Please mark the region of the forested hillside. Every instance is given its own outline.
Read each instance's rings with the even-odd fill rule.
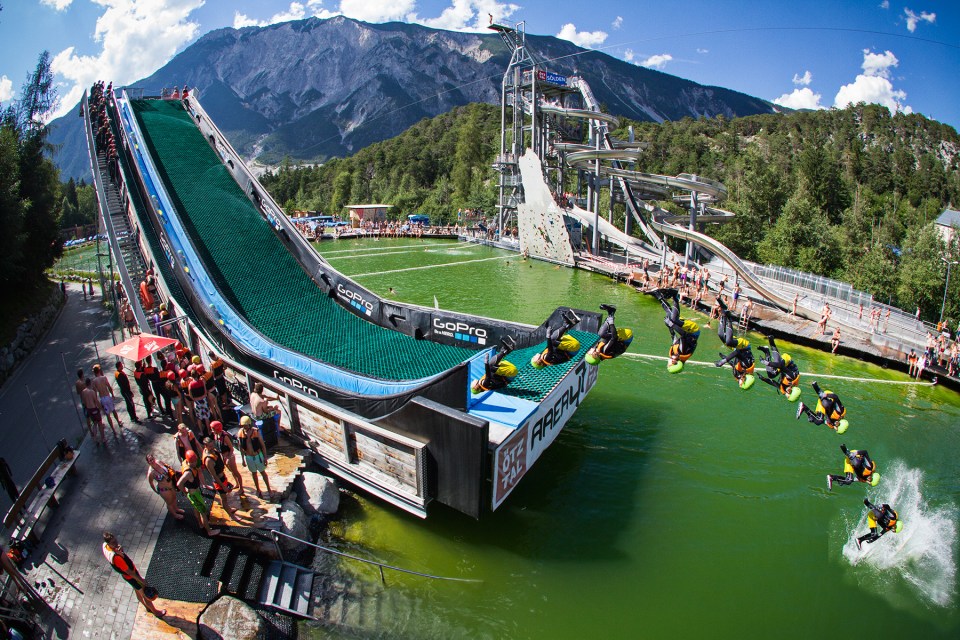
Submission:
[[[706,229],[745,259],[788,266],[841,279],[910,310],[918,304],[927,318],[938,319],[946,272],[940,256],[960,256],[957,247],[943,247],[931,223],[948,204],[960,204],[960,138],[953,128],[917,115],[895,114],[877,105],[859,105],[840,110],[761,115],[732,119],[685,119],[661,124],[621,121],[620,137],[632,123],[637,139],[649,142],[640,169],[652,173],[694,173],[725,182],[731,196],[722,206],[738,214],[733,223]],[[369,147],[351,157],[309,169],[284,168],[264,182],[283,206],[338,212],[348,202],[383,202],[394,205],[398,215],[419,211],[448,218],[459,208],[481,208],[492,213],[496,200],[496,175],[490,167],[498,150],[499,112],[493,106],[474,104],[422,122],[395,138]],[[952,283],[947,315],[960,316],[960,272]]]

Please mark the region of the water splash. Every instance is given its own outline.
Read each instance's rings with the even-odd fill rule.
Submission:
[[[855,538],[868,532],[867,509],[863,508],[859,519],[849,531],[849,538],[843,546],[842,555],[860,572],[886,594],[892,582],[902,582],[928,602],[941,607],[949,607],[956,592],[956,575],[957,509],[952,505],[936,508],[928,506],[921,492],[923,471],[907,467],[902,461],[894,460],[884,475],[878,493],[870,500],[875,504],[888,503],[896,509],[904,527],[900,534],[888,533],[873,544],[864,544],[862,550],[857,549]]]

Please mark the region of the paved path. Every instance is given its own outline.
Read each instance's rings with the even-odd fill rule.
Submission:
[[[27,573],[33,583],[43,582],[40,589],[51,608],[46,615],[51,637],[130,639],[139,605],[131,588],[107,565],[101,551],[102,530],[113,531],[140,570],[145,575],[166,510],[162,500],[151,491],[145,480],[144,454],[151,451],[166,461],[176,461],[172,437],[161,437],[174,431],[171,422],[146,421],[140,426],[131,422],[118,395],[118,410],[124,423],[121,439],[115,439],[107,427],[107,447],[97,447],[88,437],[82,440],[76,465],[78,476],[66,482],[61,507],[48,510],[50,518],[41,535],[41,542],[27,562]],[[109,318],[96,301],[83,299],[78,286],[71,287],[66,307],[45,339],[0,391],[0,414],[4,427],[0,445],[19,485],[24,484],[58,439],[65,438],[75,446],[85,431],[75,410],[76,398],[72,379],[80,365],[89,373],[99,350],[105,370],[112,371],[115,360],[103,351],[111,345]],[[40,426],[29,401],[25,385],[33,392]],[[7,509],[10,502],[4,494],[0,508]],[[61,351],[70,374],[65,374]],[[140,405],[140,418],[146,413]]]

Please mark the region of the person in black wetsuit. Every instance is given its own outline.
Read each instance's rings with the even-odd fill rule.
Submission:
[[[614,316],[616,312],[616,307],[608,304],[601,304],[600,309],[608,312],[608,316],[599,330],[600,341],[586,353],[585,359],[587,363],[595,366],[599,365],[601,361],[613,358],[623,354],[629,346],[633,338],[633,333],[631,329],[617,329],[615,325]]]
[[[501,341],[501,345],[492,358],[488,355],[485,362],[485,375],[471,384],[471,392],[476,395],[485,391],[502,389],[508,385],[516,376],[518,372],[517,367],[504,359],[507,355],[515,349],[515,342],[512,337],[506,336]]]
[[[819,398],[816,410],[812,410],[802,402],[799,403],[796,418],[799,419],[801,415],[806,414],[809,422],[819,425],[826,423],[831,429],[837,430],[846,412],[845,408],[837,395],[831,391],[822,391],[815,380],[812,385]]]
[[[856,539],[858,549],[862,548],[863,542],[872,543],[880,538],[886,533],[892,530],[897,534],[901,530],[902,526],[897,513],[890,505],[885,503],[879,506],[873,504],[865,497],[864,504],[871,510],[868,514],[868,525],[871,532]]]
[[[721,367],[729,363],[732,368],[732,374],[737,381],[739,386],[743,387],[746,381],[747,376],[753,374],[755,366],[753,353],[749,341],[743,338],[735,338],[732,345],[727,345],[733,348],[731,352],[725,355],[720,351],[721,358],[715,362],[715,367]]]
[[[782,395],[789,396],[791,390],[799,384],[800,373],[797,365],[789,354],[780,354],[773,336],[767,336],[769,347],[758,346],[758,349],[766,356],[760,359],[760,363],[765,365],[766,376],[758,373],[757,377],[764,382],[778,389]]]
[[[531,360],[531,364],[534,368],[539,369],[552,365],[568,362],[580,349],[580,344],[577,339],[565,333],[580,321],[580,318],[569,309],[563,312],[563,325],[552,330],[548,329],[547,346],[545,350],[535,355]]]
[[[654,297],[659,301],[665,312],[664,322],[671,334],[672,342],[668,354],[668,368],[679,366],[676,370],[678,372],[682,369],[683,365],[693,354],[696,349],[700,333],[700,326],[693,320],[680,317],[679,295],[676,289],[660,289],[643,292]],[[666,301],[672,299],[672,304]]]
[[[867,483],[871,483],[871,478],[876,470],[876,463],[870,458],[869,453],[865,450],[849,450],[845,444],[841,444],[840,448],[845,457],[844,464],[844,475],[827,474],[828,489],[832,489],[833,481],[844,486],[849,485],[856,481]]]

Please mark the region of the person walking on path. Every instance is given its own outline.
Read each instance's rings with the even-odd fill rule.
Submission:
[[[94,440],[97,444],[105,444],[105,435],[102,418],[102,407],[100,399],[96,391],[92,387],[91,379],[86,378],[84,382],[84,389],[81,394],[81,398],[85,413],[91,425],[90,430]],[[95,432],[94,425],[99,431],[100,436],[98,440]]]
[[[81,407],[85,408],[83,400],[83,392],[86,387],[84,372],[82,368],[77,370],[77,379],[75,382],[75,389],[80,399]],[[90,417],[84,409],[85,418],[88,430],[94,436],[93,423]]]
[[[140,574],[133,562],[123,549],[112,533],[104,530],[102,550],[105,557],[112,568],[134,589],[137,598],[147,611],[160,619],[166,615],[166,610],[158,610],[151,601],[157,597],[157,591],[149,586]]]
[[[185,459],[181,468],[181,475],[176,487],[185,494],[193,507],[198,521],[208,536],[220,535],[220,530],[210,528],[209,524],[208,509],[200,489],[201,482],[199,458],[193,450],[186,451]]]
[[[143,362],[138,360],[135,364],[135,370],[134,374],[135,380],[140,392],[146,412],[147,419],[153,417],[154,413],[154,399],[150,390],[150,381],[145,371]]]
[[[111,414],[116,420],[118,426],[122,427],[122,423],[116,410],[115,405],[115,397],[112,385],[103,373],[99,364],[93,366],[94,379],[92,381],[92,386],[99,396],[103,411],[112,430],[116,438],[120,438],[111,418]]]
[[[241,452],[243,456],[243,465],[249,468],[252,477],[259,497],[263,498],[257,474],[259,472],[263,478],[267,491],[267,499],[271,496],[272,492],[266,470],[265,454],[266,445],[259,431],[249,416],[243,416],[240,421],[241,427],[237,434]]]
[[[132,388],[128,377],[124,371],[124,364],[119,360],[116,365],[115,379],[121,395],[125,402],[128,414],[133,422],[137,424],[141,422],[137,415]]]

